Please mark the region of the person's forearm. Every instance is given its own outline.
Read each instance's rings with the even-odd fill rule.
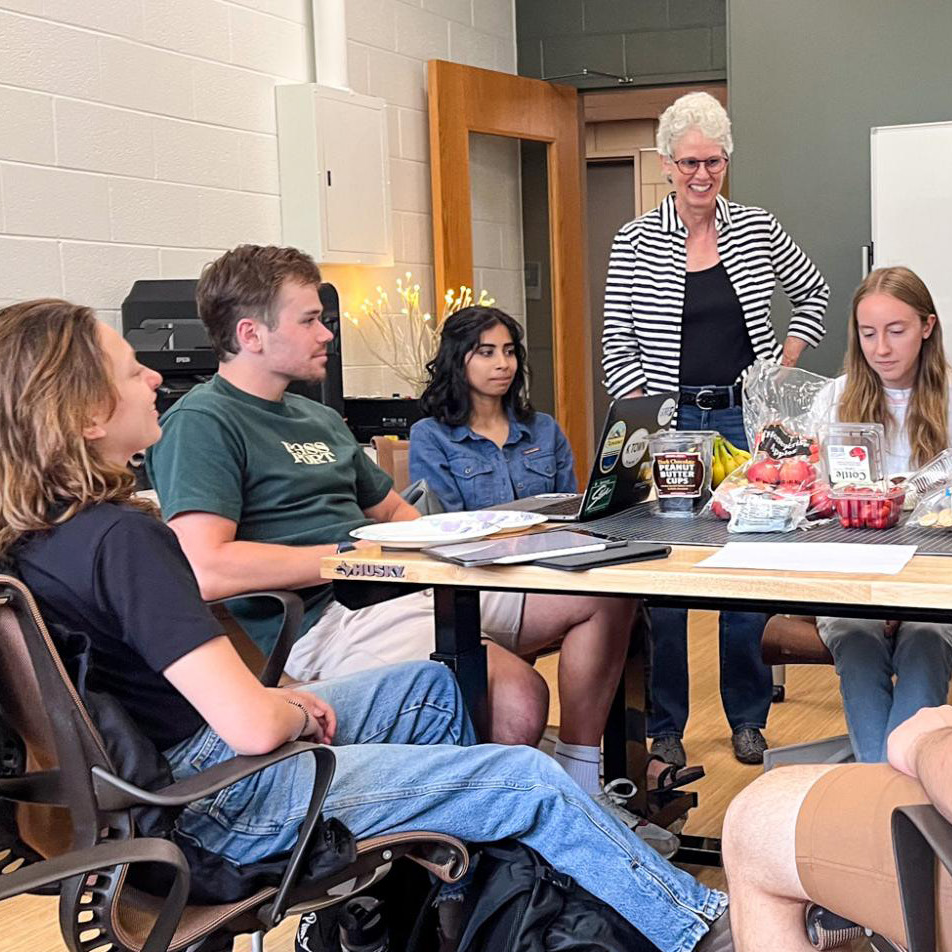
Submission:
[[[794,336],[787,336],[784,343],[782,352],[781,363],[783,366],[792,367],[796,366],[800,357],[807,346],[807,342],[801,338]]]
[[[397,505],[385,521],[391,522],[398,521],[410,521],[420,518],[420,512],[401,498],[398,507]]]
[[[245,665],[226,636],[220,636],[205,643],[172,663],[163,672],[169,683],[192,704],[203,718],[237,754],[252,755],[267,753],[289,740],[298,738],[305,726],[306,720],[300,706],[287,703],[288,693],[283,690],[263,687]]]
[[[268,689],[263,703],[259,704],[258,716],[245,725],[229,740],[223,733],[219,732],[237,754],[252,756],[269,753],[285,743],[299,738],[309,720],[305,718],[305,712],[299,707],[288,703],[280,689]]]
[[[952,727],[938,730],[925,735],[917,744],[914,762],[914,767],[917,776],[932,803],[946,819],[952,822],[952,785],[949,781],[952,776]]]
[[[213,547],[199,554],[185,550],[198,580],[202,596],[207,600],[224,598],[253,590],[268,589],[298,589],[328,583],[320,575],[320,560],[336,553],[336,545],[295,546],[245,541],[229,541]]]

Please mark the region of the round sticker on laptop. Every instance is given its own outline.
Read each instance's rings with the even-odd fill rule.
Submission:
[[[677,401],[673,398],[669,398],[663,402],[658,412],[657,420],[659,427],[666,427],[670,424],[676,413],[677,409]]]
[[[640,428],[631,435],[626,443],[622,452],[622,465],[626,468],[631,468],[639,464],[643,457],[648,447],[648,432],[645,428]]]
[[[616,421],[610,428],[602,446],[599,465],[602,473],[609,473],[615,466],[621,453],[627,429],[626,424],[622,421]]]

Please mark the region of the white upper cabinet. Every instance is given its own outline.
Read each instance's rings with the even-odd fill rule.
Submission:
[[[363,264],[385,266],[393,264],[388,137],[385,100],[331,87],[307,84],[276,86],[277,124],[283,242],[310,253],[320,263]]]

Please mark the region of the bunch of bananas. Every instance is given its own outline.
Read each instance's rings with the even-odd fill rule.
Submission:
[[[751,454],[747,451],[738,449],[721,435],[717,434],[714,439],[712,466],[712,487],[716,487],[736,469],[751,459]]]

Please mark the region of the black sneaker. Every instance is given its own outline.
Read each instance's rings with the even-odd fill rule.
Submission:
[[[653,739],[650,750],[651,754],[658,756],[667,763],[679,767],[686,767],[686,753],[681,739],[675,735],[663,735]]]
[[[762,764],[764,753],[768,746],[763,734],[758,728],[740,728],[732,733],[732,745],[735,758],[740,762],[746,764]]]

